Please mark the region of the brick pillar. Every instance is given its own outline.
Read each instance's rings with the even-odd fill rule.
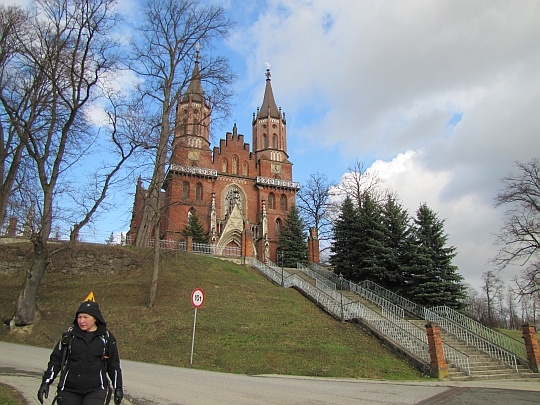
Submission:
[[[15,236],[16,232],[17,223],[17,219],[13,217],[12,216],[9,220],[9,224],[7,230],[7,236],[11,236],[11,237]]]
[[[188,236],[187,239],[187,252],[193,252],[193,240],[191,236]]]
[[[429,322],[425,325],[427,333],[431,363],[430,362],[431,370],[431,376],[441,380],[445,380],[449,378],[447,364],[444,355],[441,333],[438,324]]]
[[[252,257],[253,255],[253,234],[251,230],[247,225],[242,234],[242,243],[241,250],[242,250],[241,254],[243,258],[248,257]]]
[[[522,335],[526,348],[529,365],[532,370],[537,373],[539,372],[540,358],[540,350],[537,338],[535,325],[531,326],[527,323],[522,325]]]
[[[319,243],[317,230],[314,226],[309,229],[310,234],[308,238],[308,262],[316,263],[320,263]]]

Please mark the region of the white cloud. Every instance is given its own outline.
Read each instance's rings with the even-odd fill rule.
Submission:
[[[395,189],[412,213],[424,201],[442,217],[451,242],[458,250],[456,261],[468,282],[478,287],[481,273],[491,268],[486,263],[496,252],[493,234],[500,228],[502,210],[493,208],[493,200],[501,186],[500,179],[513,170],[513,161],[527,162],[540,153],[540,2],[533,0],[501,1],[389,1],[283,1],[258,2],[259,16],[252,24],[245,24],[234,38],[233,45],[245,57],[248,67],[248,81],[258,91],[253,102],[260,103],[260,75],[265,59],[272,63],[274,93],[288,115],[289,146],[298,141],[298,151],[318,148],[330,154],[328,160],[346,172],[350,162],[359,159],[369,163],[387,177],[387,185]],[[324,171],[320,159],[291,155],[296,172],[312,173]]]
[[[425,154],[408,151],[387,162],[380,160],[376,161],[368,170],[377,172],[380,178],[385,180],[385,186],[397,192],[402,201],[403,205],[414,218],[418,206],[424,202],[437,213],[440,219],[445,220],[445,230],[449,237],[448,245],[456,247],[458,254],[453,263],[458,266],[460,274],[464,276],[466,281],[479,290],[481,283],[481,273],[491,269],[487,261],[496,253],[493,246],[493,235],[499,228],[501,224],[501,211],[495,209],[492,204],[479,197],[479,193],[470,192],[466,194],[454,195],[452,199],[444,199],[444,190],[451,182],[453,178],[453,171],[447,171],[435,172],[428,169],[422,162]],[[507,275],[507,280],[516,275],[516,269],[512,268]]]

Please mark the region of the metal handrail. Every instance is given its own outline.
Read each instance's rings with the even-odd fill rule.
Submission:
[[[375,294],[371,291],[359,285],[342,278],[335,274],[319,266],[318,269],[310,270],[319,278],[326,278],[337,285],[338,283],[344,289],[353,291],[360,296],[368,300],[381,308],[391,311],[403,318],[405,314],[403,308],[384,298],[383,296]]]
[[[476,321],[446,306],[431,307],[430,310],[440,315],[464,326],[468,329],[480,336],[494,343],[515,354],[522,359],[527,359],[527,353],[525,344],[509,336],[487,327]]]
[[[398,315],[392,305],[381,306],[381,313],[377,312],[358,301],[354,301],[338,292],[336,288],[320,288],[306,281],[294,274],[291,274],[280,267],[270,262],[267,266],[256,259],[252,259],[252,265],[273,280],[276,284],[280,284],[282,278],[281,273],[288,275],[283,287],[297,287],[309,296],[326,310],[338,318],[343,314],[343,320],[360,319],[385,336],[393,340],[399,345],[427,363],[430,362],[429,346],[427,342],[427,337],[424,330],[404,320],[402,316]],[[462,369],[470,376],[470,370],[468,356],[444,343],[444,352],[448,362]],[[316,284],[320,277],[315,277]]]
[[[401,306],[410,312],[428,321],[437,322],[442,329],[491,356],[506,364],[518,372],[518,363],[516,354],[477,334],[471,331],[461,324],[438,314],[431,310],[421,306],[391,291],[384,288],[369,280],[366,280],[361,283],[367,289],[373,290],[377,293]]]

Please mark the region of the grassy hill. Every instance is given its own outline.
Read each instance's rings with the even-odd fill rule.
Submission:
[[[122,253],[134,256],[139,265],[123,269],[113,274],[69,274],[68,261],[56,261],[52,269],[45,274],[39,290],[37,303],[42,316],[35,325],[18,332],[10,332],[5,323],[0,330],[0,340],[52,348],[64,330],[72,323],[76,309],[89,292],[93,291],[110,329],[118,340],[121,358],[146,362],[224,372],[252,374],[279,374],[312,376],[406,380],[424,378],[418,371],[381,345],[379,341],[363,332],[358,326],[348,323],[343,324],[326,313],[296,290],[281,288],[271,283],[255,269],[204,256],[178,252],[163,252],[160,271],[156,306],[151,309],[146,308],[151,274],[151,250],[125,247]],[[11,318],[24,278],[22,271],[12,275],[0,274],[0,318],[5,321]],[[191,304],[191,292],[199,286],[205,293],[205,303],[197,312],[193,365],[189,365],[194,312]],[[6,260],[6,247],[0,245],[0,264]],[[97,253],[106,247],[93,246]]]

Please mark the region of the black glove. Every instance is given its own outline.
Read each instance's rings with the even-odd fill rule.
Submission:
[[[45,383],[42,383],[38,391],[37,396],[40,403],[43,404],[43,398],[48,398],[49,388],[49,384]]]
[[[115,405],[120,405],[121,402],[123,398],[123,391],[122,387],[119,387],[115,389],[114,396],[114,401]]]

